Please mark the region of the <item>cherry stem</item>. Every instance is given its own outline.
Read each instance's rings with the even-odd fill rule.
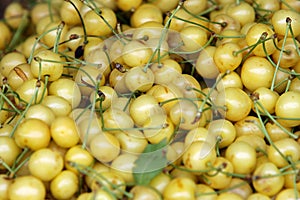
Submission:
[[[289,30],[292,36],[293,41],[295,46],[296,51],[298,55],[299,57],[300,55],[300,50],[298,44],[298,42],[295,37],[293,31],[291,24],[289,26]]]
[[[38,103],[40,104],[43,100],[44,95],[45,96],[47,89],[48,82],[49,76],[47,75],[45,76],[44,77],[45,81],[44,86],[42,93],[42,97]]]
[[[130,96],[127,101],[123,109],[124,113],[128,107],[130,103],[132,98],[135,98],[136,93],[134,92],[133,91],[130,95]]]
[[[198,112],[200,116],[200,118],[203,112],[204,107],[207,103],[210,97],[210,96],[219,83],[220,83],[225,76],[231,73],[231,72],[232,71],[228,70],[220,76],[213,85],[212,88],[210,88],[208,92],[201,104],[199,110],[198,108]]]
[[[206,103],[206,104],[212,107],[216,107],[216,106],[212,100],[211,99],[209,95],[207,102]],[[207,96],[207,94],[206,94],[202,91],[196,88],[193,88],[192,86],[191,90],[193,90],[204,96]]]
[[[29,155],[28,157],[27,157],[20,163],[19,163],[17,167],[13,169],[13,173],[9,176],[13,176],[11,175],[15,176],[15,174],[19,171],[22,166],[23,166],[29,161],[30,157]]]
[[[286,31],[284,36],[282,45],[278,60],[278,62],[276,64],[274,74],[273,76],[271,85],[270,90],[273,91],[274,91],[274,88],[277,74],[283,54],[284,46],[285,46],[288,34],[289,28],[291,25],[291,21],[289,20],[285,20],[287,21],[286,26]],[[264,49],[265,51],[265,46]]]
[[[25,147],[23,150],[18,156],[13,164],[12,169],[16,169],[15,168],[23,158],[29,151],[29,148]]]
[[[276,42],[275,37],[273,40],[273,43],[275,47],[278,51],[282,51],[286,54],[289,55],[291,54],[291,51],[289,50],[283,50],[282,48],[278,47],[277,43]]]
[[[214,5],[210,7],[204,11],[198,14],[198,16],[202,16],[207,15],[207,14],[212,12],[213,11],[217,10],[219,7],[218,5],[214,4]]]
[[[233,177],[244,179],[248,177],[249,177],[249,175],[241,174],[233,173],[225,171],[222,170],[225,168],[222,164],[220,166],[216,167],[214,167],[211,163],[209,166],[212,170],[216,171],[216,174],[212,175],[205,174],[209,176],[214,176],[218,174],[219,173],[221,173],[228,176]]]
[[[265,113],[266,117],[267,115],[270,120],[271,118],[271,121],[277,125],[280,129],[286,133],[291,137],[294,139],[297,139],[298,137],[298,136],[292,133],[285,128],[278,122],[274,118],[265,108],[259,101],[255,100],[254,103],[255,104],[257,104],[262,110],[264,115]]]
[[[68,2],[73,6],[77,13],[80,19],[81,24],[83,29],[84,35],[84,45],[88,43],[86,30],[84,21],[80,13],[80,12],[74,3],[70,0],[64,0]]]
[[[166,104],[174,101],[185,100],[189,101],[194,104],[194,106],[198,109],[197,105],[193,102],[196,101],[201,100],[197,98],[189,98],[181,97],[177,97],[175,98],[167,99],[167,100],[160,102],[159,103],[160,106],[162,106]]]
[[[293,70],[290,71],[286,69],[284,69],[279,66],[278,69],[279,70],[285,73],[287,73],[293,76],[294,76],[298,77],[300,74],[297,73]],[[266,57],[268,60],[273,66],[274,67],[276,67],[277,64],[275,63],[274,62],[270,56],[268,55],[266,55]],[[288,80],[288,79],[289,78],[285,79],[275,85],[274,88],[276,88]],[[267,52],[264,42],[263,44],[263,48],[265,52]]]
[[[242,63],[249,57],[251,53],[259,44],[263,44],[263,46],[265,42],[271,39],[273,39],[272,36],[268,38],[267,39],[267,34],[268,33],[264,32],[256,43],[252,45],[246,47],[238,51],[236,51],[232,54],[235,55],[236,57],[236,55],[245,51],[246,50],[250,49],[248,53],[243,57]]]
[[[157,52],[158,62],[160,65],[160,56],[161,58],[160,52],[162,44],[166,37],[169,30],[170,25],[172,20],[177,12],[179,11],[183,4],[180,0],[179,3],[175,10],[172,13],[169,17],[163,28],[162,32],[162,36],[160,38],[157,46],[152,54],[148,60],[148,61],[143,70],[145,73],[150,66],[150,64],[154,57]]]
[[[48,12],[49,12],[50,20],[52,23],[54,21],[53,16],[52,10],[51,7],[52,9],[51,2],[53,0],[47,0]]]
[[[65,25],[66,24],[62,21],[58,26],[57,28],[57,32],[55,42],[53,46],[53,51],[54,53],[58,53],[58,47],[61,36],[62,31]]]
[[[264,134],[267,140],[272,147],[273,145],[273,147],[279,154],[282,158],[286,160],[287,164],[288,162],[288,161],[285,155],[280,151],[276,145],[274,145],[274,144],[268,133],[261,117],[260,112],[258,106],[258,102],[257,104],[254,100],[254,107],[257,114],[259,120],[261,124],[261,126],[258,126]],[[276,119],[275,121],[277,122]]]
[[[28,16],[29,18],[29,14],[26,10],[22,17],[20,24],[17,29],[15,33],[6,50],[6,51],[11,52],[9,51],[13,50],[20,40],[21,36],[25,30],[25,29],[29,23]]]
[[[285,92],[288,92],[291,84],[292,78],[291,74],[287,79],[287,84],[285,90]]]
[[[112,61],[111,62],[109,54],[106,50],[106,47],[103,51],[105,54],[109,64],[111,72],[113,70]]]
[[[217,156],[219,157],[220,155],[220,150],[219,145],[221,142],[223,138],[219,135],[216,137],[216,146],[215,144],[216,148],[215,146]]]
[[[86,149],[87,145],[88,138],[90,129],[91,129],[91,125],[93,121],[95,112],[95,106],[97,97],[97,93],[95,91],[94,95],[93,100],[91,103],[91,111],[89,116],[88,125],[85,136],[84,135],[84,139],[81,146],[82,149]],[[95,87],[96,91],[100,90],[99,89],[98,85],[97,83]],[[102,99],[100,99],[100,107],[102,110]]]
[[[294,177],[293,175],[293,184],[295,191],[294,189],[295,193],[295,199],[298,199],[297,184],[297,178],[296,174],[293,173]],[[296,165],[293,161],[291,157],[292,156],[287,156],[287,158],[293,170],[293,172],[295,171],[297,172],[298,170]]]
[[[33,103],[34,101],[36,102],[37,97],[39,89],[40,80],[37,80],[36,86],[35,89],[34,94],[31,98],[29,102],[27,102],[27,104],[24,110],[21,114],[19,118],[16,123],[16,124],[13,128],[10,134],[10,137],[13,137],[15,132],[15,131],[19,125],[22,121],[25,115],[30,107]],[[46,88],[46,85],[45,86]]]
[[[7,96],[2,93],[2,90],[0,93],[1,99],[0,97],[1,101],[1,109],[0,110],[2,110],[4,102],[5,100],[13,109],[17,114],[21,114],[20,110],[16,108],[14,104],[7,98]],[[4,101],[3,100],[4,98]]]
[[[231,36],[220,35],[216,34],[216,37],[221,40],[225,38],[245,38],[245,35],[241,35]]]
[[[33,58],[35,49],[40,40],[46,35],[50,32],[53,31],[57,30],[57,27],[53,27],[55,28],[49,29],[49,30],[42,33],[36,40],[33,46],[29,57],[27,61],[28,63],[29,64],[30,64]]]
[[[10,174],[14,174],[14,172],[10,166],[2,159],[0,159],[0,165],[2,165],[9,173]]]

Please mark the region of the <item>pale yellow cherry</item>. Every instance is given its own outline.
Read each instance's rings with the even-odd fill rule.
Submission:
[[[17,29],[20,25],[22,21],[23,15],[28,15],[28,11],[27,10],[23,8],[22,4],[19,2],[13,2],[9,4],[8,5],[5,9],[3,14],[4,16],[4,18],[7,24],[14,29]],[[24,19],[23,22],[24,24]]]
[[[242,56],[240,53],[236,54],[236,52],[237,52],[241,49],[238,44],[231,42],[223,44],[219,46],[218,46],[214,54],[213,58],[215,63],[217,67],[221,73],[228,71],[226,70],[230,70],[232,71],[234,70],[241,64],[242,60]]]
[[[23,84],[27,80],[34,78],[32,72],[30,68],[30,65],[26,63],[22,63],[24,64],[20,64],[13,68],[9,73],[7,78],[7,82],[13,90],[15,90]]]
[[[124,0],[118,0],[116,3],[117,7],[123,11],[132,11],[136,9],[141,5],[142,1],[143,0],[130,0],[132,1]]]
[[[178,5],[178,1],[176,0],[161,0],[159,1],[151,1],[151,3],[155,5],[163,12],[164,12],[164,13],[173,9]]]
[[[241,25],[242,26],[247,23],[256,21],[255,20],[255,10],[252,5],[246,2],[241,2],[237,4],[236,2],[232,3],[231,3],[226,10],[228,15],[237,20]]]
[[[190,12],[196,15],[200,13],[206,9],[208,5],[208,1],[206,0],[186,0],[183,5],[185,8],[186,9]]]
[[[234,87],[231,87],[227,88],[223,89],[225,90],[220,91],[216,98],[216,105],[223,107],[224,108],[220,108],[220,113],[227,119],[231,121],[238,121],[244,118],[250,113],[251,109],[252,102],[249,96],[242,89]]]
[[[246,41],[249,46],[254,45],[256,45],[258,41],[262,39],[262,41],[266,39],[267,38],[269,38],[268,40],[264,42],[266,50],[267,51],[264,51],[263,44],[261,43],[256,46],[253,51],[253,53],[257,56],[264,57],[267,55],[265,54],[270,55],[274,53],[276,49],[276,46],[275,46],[272,38],[274,34],[275,33],[271,27],[266,24],[261,23],[257,23],[252,26],[251,27],[248,31],[246,35]],[[277,39],[275,39],[275,42],[277,42]],[[264,37],[266,38],[262,38],[263,37]]]
[[[89,150],[90,148],[91,153],[97,160],[101,162],[106,163],[110,162],[116,158],[117,158],[121,151],[120,146],[119,139],[118,141],[117,137],[109,133],[104,133],[106,132],[102,133],[101,133],[95,136],[91,142],[90,145]]]
[[[147,63],[151,57],[152,53],[152,52],[151,48],[144,44],[143,42],[135,40],[133,40],[129,42],[124,46],[122,56],[124,63],[130,67],[141,66]]]
[[[80,20],[79,13],[77,13],[76,9],[79,10],[80,10],[83,5],[83,3],[79,0],[72,0],[72,5],[70,2],[64,1],[61,6],[60,9],[60,14],[62,21],[63,21],[67,24],[71,26],[77,25],[80,24],[81,21]]]
[[[148,94],[142,94],[133,101],[132,102],[129,109],[130,115],[134,122],[137,126],[142,126],[152,117],[156,114],[162,114],[164,113],[163,108],[160,107],[157,100],[152,96]]]
[[[47,96],[48,92],[47,88],[45,86],[44,82],[33,78],[24,82],[24,84],[19,87],[16,91],[16,92],[19,96],[20,97],[16,98],[16,102],[19,104],[23,104],[24,103],[20,102],[19,98],[24,101],[28,103],[31,102],[32,104],[36,104],[40,102],[45,97],[43,96]]]
[[[52,82],[49,87],[49,94],[52,95],[56,95],[61,97],[65,99],[69,102],[72,107],[72,108],[76,108],[79,104],[81,100],[81,92],[76,82],[70,79],[65,78],[61,78],[57,80]]]
[[[278,176],[280,173],[279,169],[271,162],[267,162],[263,164],[262,164],[255,169],[254,174],[254,175],[258,177],[257,179],[253,181],[253,185],[256,191],[260,193],[268,196],[271,197],[277,193],[283,188],[284,182],[284,177],[282,176]],[[259,177],[263,177],[266,176],[266,178],[261,178]]]
[[[111,34],[114,28],[116,27],[117,23],[117,18],[114,12],[114,11],[109,8],[103,8],[99,9],[100,13],[99,14],[93,10],[88,11],[83,17],[88,36],[89,35],[93,35],[104,36]]]
[[[0,65],[0,73],[5,77],[7,77],[12,69],[18,65],[21,64],[27,63],[26,59],[24,55],[25,54],[23,54],[19,52],[11,52],[6,54],[1,58]]]
[[[148,3],[144,3],[135,10],[130,19],[131,26],[133,27],[137,27],[144,23],[151,21],[155,21],[161,23],[163,22],[163,18],[162,13],[158,7],[152,4]]]
[[[166,187],[163,193],[163,195],[164,199],[183,200],[195,200],[195,192],[196,186],[195,182],[188,178],[183,177],[179,177],[170,181],[168,185]]]
[[[158,38],[162,37],[163,29],[163,24],[155,21],[150,21],[142,24],[136,29],[134,31],[132,38],[135,39],[141,39],[145,40],[153,38]],[[167,39],[167,34],[166,37],[165,39]]]
[[[109,107],[103,114],[103,125],[104,130],[106,130],[111,133],[113,133],[124,130],[130,129],[134,127],[134,119],[122,110],[117,108]]]
[[[249,58],[243,63],[241,70],[241,79],[243,83],[243,84],[249,91],[253,91],[260,87],[264,87],[268,88],[271,86],[274,74],[274,68],[270,62],[265,58],[264,58],[257,56],[253,56]]]
[[[154,82],[157,84],[161,84],[163,85],[168,84],[176,78],[181,74],[182,74],[182,69],[180,65],[173,59],[165,59],[167,60],[163,60],[160,64],[156,63],[152,64],[149,69],[151,69],[154,75]]]
[[[166,37],[162,42],[161,39],[162,36],[155,38],[149,38],[149,39],[145,41],[145,45],[149,47],[152,51],[153,52],[151,56],[152,59],[150,60],[153,62],[160,62],[164,60],[169,58],[169,45]]]
[[[280,58],[280,61],[279,66],[283,68],[287,68],[294,67],[299,61],[300,63],[300,57],[298,53],[297,49],[299,46],[299,42],[296,40],[295,42],[293,38],[286,38],[286,41],[283,39],[280,40],[277,45],[284,51],[282,53],[281,50],[277,49],[276,50],[272,55],[273,61],[276,63],[278,63]]]
[[[199,171],[208,169],[207,168],[209,163],[213,163],[216,159],[216,153],[215,149],[211,144],[204,141],[197,141],[192,143],[184,153],[183,156],[183,160],[184,166],[192,170],[199,170]]]
[[[272,17],[273,13],[278,10],[280,9],[280,2],[279,2],[276,0],[271,0],[267,1],[263,0],[258,0],[256,1],[258,9],[257,8],[257,13],[261,16],[266,16],[268,18]]]
[[[31,175],[26,175],[24,176],[20,176],[15,179],[13,183],[9,186],[8,195],[8,199],[14,200],[21,199],[45,199],[46,197],[46,190],[45,186],[41,180]]]
[[[249,115],[244,118],[240,120],[235,123],[234,124],[236,130],[237,136],[237,137],[245,135],[255,135],[260,137],[263,138],[265,137],[264,133],[262,131],[262,127],[258,118],[258,117],[253,116]]]
[[[217,81],[218,80],[221,78],[222,78],[220,82],[217,85],[217,90],[220,91],[224,90],[226,88],[230,87],[234,87],[238,88],[243,89],[243,86],[241,78],[239,74],[234,71],[232,71],[228,74],[224,75],[224,73],[220,73],[217,77]]]
[[[76,145],[79,141],[80,140],[79,135],[75,122],[71,117],[67,116],[61,116],[59,117],[58,117],[52,122],[50,127],[51,135],[52,139],[55,141],[58,146],[65,148],[69,148]]]
[[[254,171],[256,166],[256,152],[254,148],[252,146],[245,142],[241,141],[236,141],[227,147],[226,151],[225,156],[233,165],[235,174],[236,173],[243,174],[248,174]]]
[[[257,106],[258,110],[262,113],[264,113],[263,108],[265,108],[268,113],[273,114],[275,111],[275,106],[277,101],[279,97],[279,95],[277,92],[273,91],[266,87],[260,87],[253,91],[253,95],[258,95],[257,103],[258,101],[263,107],[262,109],[258,104]],[[252,104],[252,109],[256,112],[254,105],[257,102],[254,102],[253,106]]]
[[[279,168],[284,167],[288,165],[287,158],[286,160],[287,156],[291,162],[294,162],[299,159],[300,155],[300,146],[294,139],[290,138],[283,138],[274,142],[274,146],[269,146],[267,150],[267,152],[269,160]],[[276,147],[276,148],[274,147],[275,145]]]
[[[0,49],[3,50],[9,43],[12,37],[12,34],[8,26],[4,22],[0,22],[0,28],[2,31],[2,37],[4,38],[1,38],[0,43]]]
[[[114,134],[118,140],[120,144],[120,149],[121,147],[122,152],[131,153],[136,153],[138,154],[143,152],[146,147],[148,143],[148,141],[145,137],[142,131],[136,130],[126,130],[128,131],[123,131],[115,132]]]
[[[46,124],[50,126],[55,119],[55,115],[53,111],[51,109],[44,105],[40,104],[38,104],[30,106],[25,115],[25,119],[30,119],[32,118],[39,119],[45,122]]]
[[[160,142],[165,139],[169,142],[174,133],[175,128],[174,125],[170,119],[166,115],[158,114],[159,115],[155,115],[148,120],[144,125],[143,127],[145,128],[143,132],[148,141],[153,144],[156,144]]]
[[[45,76],[48,76],[48,81],[54,81],[60,78],[63,72],[64,66],[64,61],[65,61],[59,54],[49,50],[40,50],[42,51],[38,51],[38,53],[34,55],[34,58],[30,64],[32,73],[33,74],[35,78],[41,78],[43,81],[45,78]]]
[[[293,31],[293,34],[296,38],[300,33],[300,16],[299,12],[296,12],[292,10],[283,9],[285,10],[277,10],[273,15],[271,19],[272,24],[274,28],[275,33],[279,35],[280,36],[284,36],[286,32],[287,28],[287,19],[291,20],[290,21],[290,25]],[[289,30],[287,36],[291,38],[292,34]]]
[[[225,189],[228,189],[230,193],[232,193],[236,194],[243,199],[247,199],[248,196],[253,193],[253,189],[252,188],[248,182],[240,178],[237,178],[233,177],[230,183]],[[237,187],[238,186],[240,187]]]
[[[204,50],[200,52],[199,56],[196,63],[196,67],[195,67],[198,74],[205,78],[210,79],[216,78],[219,74],[220,72],[213,58],[216,50],[216,47],[212,46],[207,46]]]
[[[284,126],[289,127],[294,127],[299,125],[300,123],[300,113],[298,112],[300,105],[300,93],[292,91],[290,91],[281,95],[278,99],[275,106],[275,110],[276,116],[280,117],[281,118],[287,118],[287,119],[282,119],[278,119],[278,122]],[[289,118],[291,118],[293,119],[288,119]]]
[[[66,47],[62,42],[64,41],[65,36],[67,33],[69,29],[69,26],[63,22],[59,20],[60,21],[52,21],[44,27],[43,34],[44,32],[48,33],[43,37],[42,36],[41,41],[47,45],[49,47],[54,47],[55,44],[56,46],[56,42],[62,43],[58,47],[59,50],[64,50]],[[60,31],[60,37],[58,41],[57,35]],[[57,31],[60,30],[59,32]]]
[[[180,34],[181,40],[182,38],[183,45],[181,48],[185,51],[195,51],[201,49],[207,43],[208,39],[206,31],[203,28],[194,26],[188,26],[181,29]]]
[[[133,183],[134,181],[133,173],[133,169],[135,165],[135,162],[138,158],[138,156],[131,153],[124,153],[120,155],[117,158],[112,161],[110,166],[111,168],[110,170],[118,175],[119,175],[124,179],[126,183]]]
[[[67,116],[71,111],[71,105],[67,100],[62,97],[54,95],[49,95],[45,97],[41,103],[42,104],[46,106],[51,109],[56,117],[61,116]]]
[[[45,148],[34,151],[30,157],[28,166],[31,174],[43,181],[49,181],[51,180],[62,171],[63,167],[64,167],[63,158],[60,154],[48,148]]]
[[[183,97],[183,95],[181,91],[174,85],[172,83],[168,83],[170,84],[162,85],[158,84],[153,86],[152,88],[147,91],[147,94],[154,96],[161,105],[161,107],[166,111],[164,112],[169,113],[172,108],[172,107],[179,101],[175,99]]]
[[[148,91],[152,86],[154,84],[154,80],[155,78],[153,73],[152,70],[148,69],[145,70],[144,67],[138,67],[138,66],[130,69],[125,75],[125,84],[130,91],[133,92],[137,91],[144,92]]]

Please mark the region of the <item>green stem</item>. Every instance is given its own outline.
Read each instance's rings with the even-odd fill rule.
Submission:
[[[274,88],[277,74],[278,70],[278,68],[279,68],[283,53],[285,44],[286,44],[286,42],[288,34],[289,28],[291,25],[291,24],[287,22],[286,27],[287,25],[285,34],[284,36],[282,45],[278,60],[278,63],[277,61],[276,65],[272,81],[270,89],[272,91],[274,91]]]
[[[287,164],[288,162],[288,161],[284,154],[280,151],[276,145],[275,146],[267,131],[265,125],[264,127],[263,121],[261,117],[259,109],[257,105],[258,104],[254,102],[254,107],[257,114],[257,116],[261,124],[261,126],[259,126],[259,127],[264,134],[267,140],[272,147],[279,153],[282,158],[286,160]]]
[[[57,30],[57,27],[56,27],[49,29],[49,30],[42,33],[36,40],[33,46],[29,57],[27,62],[29,63],[27,64],[30,64],[34,56],[35,49],[39,41],[46,35],[50,32],[53,31]]]
[[[297,139],[298,137],[297,135],[293,134],[285,128],[276,120],[274,118],[265,108],[259,101],[254,101],[254,104],[259,106],[260,108],[261,109],[262,109],[264,115],[265,113],[266,117],[267,115],[270,120],[271,118],[271,121],[277,125],[280,129],[286,133],[291,137],[294,139]]]
[[[157,53],[158,60],[159,58],[160,60],[160,51],[163,40],[165,39],[170,26],[171,22],[175,15],[180,9],[181,8],[183,3],[182,4],[180,0],[179,3],[175,10],[172,13],[168,19],[166,23],[163,28],[162,32],[162,36],[160,37],[159,42],[157,46],[152,54],[148,60],[148,61],[143,70],[144,70],[145,73],[149,67],[151,62],[153,59],[156,53]],[[159,60],[158,61],[159,64]]]
[[[53,51],[54,53],[58,53],[58,47],[60,40],[62,31],[65,25],[64,21],[63,23],[62,21],[58,26],[56,31],[57,31],[55,42],[53,46]]]
[[[28,18],[29,14],[27,11],[23,14],[19,27],[18,25],[18,27],[15,33],[6,50],[6,51],[11,52],[9,51],[13,50],[20,40],[21,36],[25,30],[25,29],[27,26],[29,22]]]

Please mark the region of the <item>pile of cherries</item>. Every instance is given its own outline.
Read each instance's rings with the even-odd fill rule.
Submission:
[[[25,5],[14,1],[5,8],[4,17],[0,23],[0,199],[17,200],[21,199],[40,200],[46,199],[111,200],[243,200],[291,200],[300,199],[300,0],[48,0],[30,1]]]

